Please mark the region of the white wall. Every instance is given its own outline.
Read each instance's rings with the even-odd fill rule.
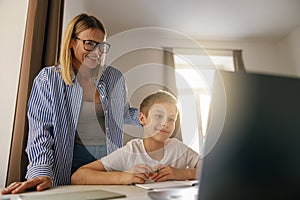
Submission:
[[[254,42],[214,41],[192,41],[187,38],[183,39],[176,39],[156,38],[152,39],[146,35],[143,40],[142,38],[133,36],[134,40],[130,38],[125,40],[119,39],[119,43],[111,43],[113,44],[112,48],[116,47],[122,49],[124,45],[130,50],[136,48],[151,47],[155,48],[167,47],[184,48],[188,47],[195,48],[199,48],[200,45],[205,49],[243,49],[243,58],[246,70],[249,72],[252,72],[266,74],[291,75],[295,76],[295,64],[290,64],[288,68],[286,64],[281,64],[280,61],[285,60],[291,60],[286,58],[281,52],[278,46],[278,43],[262,42]],[[294,46],[293,50],[289,50],[289,55],[295,51],[298,46]],[[115,53],[113,49],[107,56],[109,62],[110,61],[111,53]],[[117,34],[108,38],[109,43],[111,40],[111,38],[120,37]],[[282,51],[286,50],[289,47],[282,45]],[[128,68],[128,66],[126,66],[127,62],[123,62],[123,67]],[[146,57],[137,57],[136,59],[140,60]],[[129,44],[128,41],[135,42],[135,44]],[[121,53],[117,52],[121,57],[123,52]],[[297,37],[294,36],[293,40],[296,40]],[[298,76],[300,76],[300,71],[298,71]],[[294,56],[299,59],[299,56]],[[122,64],[117,67],[122,67]],[[130,60],[128,63],[132,63]]]
[[[288,72],[289,72],[290,75],[295,76],[300,76],[300,48],[300,26],[290,33],[278,43],[278,51],[280,59],[279,62],[281,68]]]
[[[5,186],[6,176],[7,171],[11,140],[16,100],[19,77],[19,75],[24,36],[27,11],[28,4],[28,0],[0,0],[0,17],[1,21],[0,42],[1,46],[0,51],[0,64],[1,68],[0,79],[0,89],[1,93],[0,108],[0,188]]]
[[[274,43],[258,41],[249,42],[237,41],[239,42],[231,41],[195,41],[205,49],[243,49],[243,58],[246,70],[249,72],[252,72],[264,74],[270,74],[288,76],[293,76],[300,77],[300,26],[284,38],[278,42],[274,42]],[[191,41],[177,40],[169,40],[165,38],[158,41],[153,42],[154,45],[173,47],[194,47],[194,44],[191,44]]]
[[[197,41],[206,48],[243,49],[243,55],[245,66],[247,71],[268,74],[276,74],[296,76],[300,76],[300,58],[299,54],[300,42],[300,27],[294,31],[281,41],[275,42],[274,43],[258,41],[254,42],[250,42],[220,41]],[[65,0],[65,18],[64,22],[68,22],[73,17],[78,14],[82,12],[86,12],[93,15],[99,15],[99,13],[90,13],[87,6],[86,2],[82,0],[77,0],[75,5],[73,0]],[[156,38],[154,42],[157,46],[157,47],[161,46],[178,47],[188,47],[190,42],[186,42],[181,40],[163,38],[158,43]],[[145,35],[143,39],[137,40],[136,39],[136,43],[140,43],[141,45],[151,39],[152,35],[150,33],[149,35]],[[115,25],[108,24],[104,20],[103,22],[107,27]],[[119,43],[113,46],[119,45],[117,46],[123,45]],[[110,36],[108,37],[115,37],[116,35]]]

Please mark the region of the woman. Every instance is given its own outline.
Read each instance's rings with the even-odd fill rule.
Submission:
[[[122,129],[123,123],[131,123],[138,124],[138,109],[130,108],[127,99],[125,80],[121,72],[113,67],[104,65],[104,58],[111,45],[106,42],[106,31],[102,23],[94,17],[82,14],[75,17],[68,26],[65,32],[61,48],[60,65],[48,67],[42,69],[35,79],[28,104],[29,136],[26,150],[29,160],[25,182],[15,182],[2,191],[2,194],[22,192],[29,188],[35,188],[40,191],[53,186],[70,184],[71,173],[81,166],[94,160],[98,159],[115,150],[123,145],[123,133]]]

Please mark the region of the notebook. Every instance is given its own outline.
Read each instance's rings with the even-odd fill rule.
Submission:
[[[157,192],[155,191],[151,191],[147,193],[150,198],[154,200],[193,200],[197,200],[198,188],[197,186],[191,186],[193,187],[188,187],[176,189],[171,189]]]
[[[144,189],[157,191],[169,189],[176,188],[188,187],[198,185],[199,180],[188,180],[184,181],[170,181],[158,182],[154,182],[142,184],[135,184],[136,186]]]
[[[28,195],[24,194],[20,195],[20,198],[18,199],[25,200],[55,200],[53,199],[62,200],[102,200],[106,199],[119,198],[125,197],[127,196],[119,193],[102,190],[90,190],[88,191],[69,192],[65,193],[47,194]]]

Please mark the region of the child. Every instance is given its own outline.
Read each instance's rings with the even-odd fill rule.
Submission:
[[[181,180],[196,179],[197,175],[197,169],[200,164],[199,155],[194,151],[180,141],[174,138],[170,138],[175,128],[175,123],[178,114],[177,101],[175,97],[169,93],[164,91],[159,91],[146,97],[142,102],[140,106],[140,113],[139,118],[140,122],[143,126],[144,134],[144,138],[140,139],[134,139],[129,142],[123,147],[101,159],[80,167],[71,177],[72,184],[123,184],[144,183],[149,180],[156,182],[171,180]]]

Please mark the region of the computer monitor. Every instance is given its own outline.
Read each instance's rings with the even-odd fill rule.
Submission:
[[[300,79],[288,77],[281,77],[273,75],[263,75],[251,73],[219,72],[213,88],[212,95],[210,122],[207,135],[205,141],[205,150],[201,172],[198,199],[202,200],[223,199],[291,199],[299,198],[300,190]]]

